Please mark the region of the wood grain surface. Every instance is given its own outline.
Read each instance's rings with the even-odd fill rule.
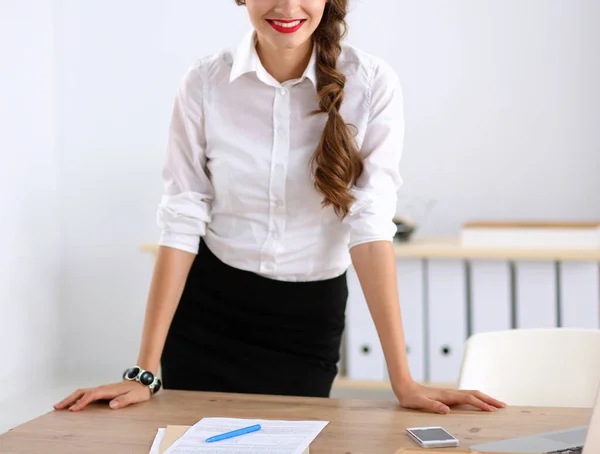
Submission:
[[[457,437],[461,443],[460,448],[442,451],[463,451],[473,444],[539,432],[564,429],[587,424],[591,414],[591,409],[510,407],[490,414],[468,408],[454,408],[449,415],[437,415],[401,409],[396,403],[388,401],[354,400],[206,393],[163,390],[147,402],[118,410],[110,410],[105,402],[94,404],[80,412],[52,411],[0,436],[0,453],[23,454],[43,453],[48,454],[147,454],[158,429],[170,425],[192,425],[203,417],[225,417],[294,420],[328,420],[328,424],[311,446],[311,454],[338,453],[393,454],[402,448],[415,448],[414,443],[404,434],[407,427],[440,425]]]

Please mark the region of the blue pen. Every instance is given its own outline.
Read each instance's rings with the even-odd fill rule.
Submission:
[[[227,439],[241,435],[254,432],[260,430],[262,425],[257,424],[251,426],[235,430],[208,438],[206,441],[207,443],[215,442]]]

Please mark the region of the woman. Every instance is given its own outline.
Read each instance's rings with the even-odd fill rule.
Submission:
[[[156,375],[160,364],[165,388],[193,390],[313,396],[328,396],[337,370],[347,294],[346,271],[351,262],[356,269],[385,354],[393,389],[401,406],[446,414],[452,404],[470,404],[488,412],[505,404],[479,392],[431,388],[414,383],[407,366],[392,245],[403,131],[401,86],[394,71],[381,60],[342,44],[348,0],[235,0],[246,6],[254,29],[237,49],[201,59],[186,74],[176,97],[164,170],[165,194],[159,206],[160,245],[147,306],[141,348],[136,367],[126,371],[122,382],[74,392],[54,408],[78,411],[94,400],[109,400],[113,409],[149,399],[161,384]]]

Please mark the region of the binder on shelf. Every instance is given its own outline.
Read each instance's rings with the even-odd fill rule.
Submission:
[[[511,270],[509,262],[500,260],[495,261],[487,260],[474,260],[470,262],[471,320],[472,334],[476,333],[510,329],[512,324]]]
[[[385,366],[385,361],[379,338],[355,270],[352,266],[348,269],[347,276],[349,296],[347,301],[346,320],[346,365],[348,378],[358,380],[384,380],[388,378]]]
[[[430,260],[427,267],[427,296],[429,368],[429,382],[457,383],[461,365],[464,346],[467,336],[467,297],[465,265],[462,260]]]
[[[407,356],[410,370],[413,377],[416,381],[425,381],[425,336],[424,299],[424,283],[423,262],[418,259],[398,259],[396,263],[398,287],[400,304],[402,314],[403,326],[407,348]]]
[[[559,266],[559,285],[561,326],[572,328],[581,328],[600,329],[600,270],[597,262],[561,262]]]
[[[524,329],[535,328],[551,328],[557,326],[557,280],[555,263],[548,261],[516,261],[515,266],[516,327]]]

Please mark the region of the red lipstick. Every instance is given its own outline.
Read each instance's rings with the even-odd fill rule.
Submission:
[[[289,20],[277,19],[275,20],[271,19],[267,19],[267,21],[271,26],[275,30],[280,33],[288,34],[297,32],[303,25],[306,21],[306,19],[297,19]]]

